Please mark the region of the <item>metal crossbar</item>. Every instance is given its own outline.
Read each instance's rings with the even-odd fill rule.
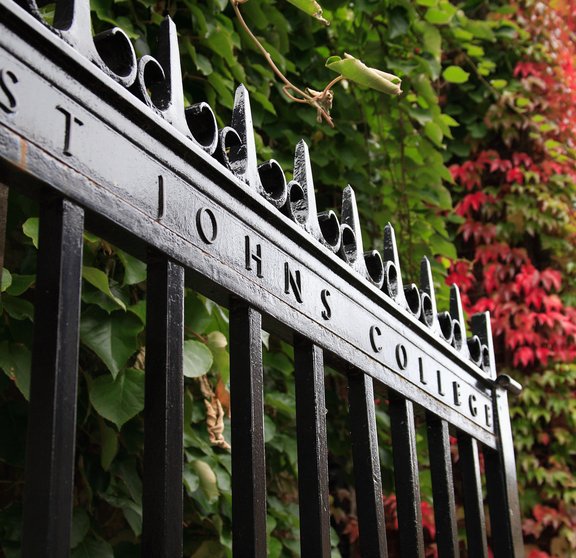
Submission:
[[[282,169],[274,160],[258,165],[247,89],[238,87],[231,125],[218,131],[213,111],[203,102],[185,109],[175,25],[167,17],[161,27],[157,57],[145,56],[137,60],[128,38],[118,28],[92,38],[88,0],[57,0],[54,28],[45,23],[34,0],[0,0],[0,181],[41,201],[36,311],[27,448],[23,556],[63,557],[68,554],[72,505],[83,227],[88,228],[148,262],[144,482],[142,552],[148,558],[182,556],[183,295],[185,283],[230,309],[233,488],[233,551],[235,558],[266,556],[266,503],[261,328],[274,332],[294,344],[302,557],[330,557],[324,360],[348,376],[351,433],[362,557],[387,557],[387,550],[373,390],[386,390],[389,399],[401,551],[406,558],[424,557],[414,406],[425,409],[439,554],[448,557],[459,556],[449,432],[457,432],[469,556],[488,556],[479,453],[484,452],[493,551],[497,557],[521,557],[523,550],[507,394],[520,388],[511,378],[496,375],[489,317],[485,314],[473,317],[473,335],[468,339],[459,293],[453,286],[449,313],[437,311],[429,262],[422,261],[420,286],[403,284],[393,227],[386,226],[384,253],[364,252],[354,191],[344,189],[340,222],[333,211],[317,213],[309,153],[304,141],[295,146],[294,179],[287,184]]]

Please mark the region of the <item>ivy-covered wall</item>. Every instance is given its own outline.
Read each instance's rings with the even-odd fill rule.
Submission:
[[[229,123],[235,87],[243,82],[250,91],[260,157],[277,159],[290,177],[295,144],[303,137],[310,147],[319,209],[339,208],[342,188],[354,185],[362,217],[366,245],[382,248],[383,226],[390,220],[396,229],[406,279],[417,280],[420,258],[426,254],[433,262],[440,306],[447,307],[447,283],[456,282],[462,287],[467,312],[491,310],[500,367],[526,386],[512,411],[528,557],[576,557],[576,469],[573,432],[576,426],[576,258],[576,178],[574,132],[576,128],[575,1],[403,0],[322,1],[327,27],[285,0],[249,0],[240,7],[245,21],[285,76],[300,87],[321,91],[336,75],[324,65],[330,56],[349,54],[402,79],[402,95],[391,97],[344,80],[335,86],[331,116],[336,126],[318,123],[316,109],[287,100],[277,77],[236,18],[227,0],[118,1],[92,0],[95,31],[116,25],[128,32],[138,54],[153,53],[159,24],[167,10],[178,26],[187,102],[209,101],[223,126]],[[145,352],[144,341],[146,292],[144,263],[86,232],[84,253],[79,401],[72,556],[136,557],[141,526],[142,419]],[[229,556],[231,516],[227,312],[191,290],[186,294],[185,369],[185,555],[195,558]],[[2,290],[0,333],[0,484],[0,546],[7,557],[18,556],[37,239],[37,206],[11,191]],[[270,556],[299,556],[292,348],[264,334]],[[360,556],[346,419],[346,383],[339,373],[327,370],[327,389],[334,556]],[[379,401],[377,414],[387,523],[392,556],[397,529],[386,401]],[[423,513],[428,554],[434,556],[434,525],[424,436],[418,439],[422,465]],[[49,21],[52,4],[43,9]]]

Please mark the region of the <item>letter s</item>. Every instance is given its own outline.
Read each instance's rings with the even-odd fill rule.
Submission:
[[[8,79],[14,84],[18,84],[18,79],[12,71],[8,70],[6,71],[0,70],[0,89],[4,94],[6,98],[7,104],[1,101],[0,102],[0,108],[5,112],[9,114],[15,112],[17,105],[17,101],[13,93],[9,87]]]

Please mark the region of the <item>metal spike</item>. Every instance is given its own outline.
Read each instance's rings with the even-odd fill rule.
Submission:
[[[482,349],[481,348],[482,354],[481,366],[491,379],[496,379],[496,373],[495,358],[490,318],[490,313],[487,311],[472,316],[472,330],[475,335],[477,335],[481,343]]]
[[[385,226],[384,233],[384,247],[383,251],[384,267],[384,291],[400,305],[406,307],[402,277],[401,275],[399,257],[396,243],[394,227],[389,223]]]
[[[237,176],[241,180],[247,184],[256,192],[263,196],[266,200],[277,208],[281,208],[285,204],[287,197],[287,187],[284,174],[279,164],[274,159],[258,166],[249,94],[244,85],[240,85],[236,91],[231,126],[223,128],[220,132],[216,158]]]
[[[453,337],[453,327],[452,318],[448,312],[438,312],[430,263],[427,257],[423,257],[421,261],[420,274],[420,281],[422,306],[421,321],[427,325],[432,331],[449,343],[452,343]]]
[[[439,330],[439,325],[437,322],[437,307],[432,276],[430,263],[427,257],[423,257],[421,261],[420,272],[420,282],[422,305],[421,321],[434,331],[437,333]]]
[[[461,353],[464,358],[470,358],[470,354],[467,341],[466,330],[466,326],[462,304],[459,288],[457,285],[453,284],[450,291],[450,312],[453,322],[453,336],[452,345]]]
[[[56,0],[56,6],[53,27],[60,36],[80,53],[96,65],[110,77],[128,88],[134,81],[137,71],[136,55],[129,39],[125,32],[116,27],[93,37],[89,0]],[[31,0],[24,0],[28,6],[32,6]]]
[[[421,295],[417,287],[413,282],[404,287],[401,270],[394,228],[389,222],[384,228],[384,275],[383,290],[389,296],[398,304],[407,310],[418,319],[422,317],[423,307]]]
[[[343,191],[341,216],[342,222],[341,228],[342,244],[339,252],[341,257],[357,272],[377,287],[381,289],[384,279],[384,272],[382,259],[379,253],[375,250],[364,252],[358,210],[354,191],[349,184]]]
[[[159,81],[155,79],[152,83],[146,84],[146,66],[138,72],[138,77],[145,81],[139,85],[139,90],[144,96],[148,96],[146,90],[148,84],[152,94],[150,100],[170,124],[204,150],[211,154],[215,151],[218,141],[218,131],[215,115],[207,103],[197,103],[185,109],[184,97],[179,47],[176,26],[169,16],[166,16],[159,28],[157,60],[163,71],[165,80]],[[150,65],[151,61],[147,59],[145,64]]]
[[[294,162],[294,179],[288,185],[288,197],[283,209],[286,214],[308,232],[323,245],[335,253],[339,251],[341,243],[340,223],[335,213],[330,210],[318,215],[311,164],[308,146],[304,140],[300,140],[296,146]]]

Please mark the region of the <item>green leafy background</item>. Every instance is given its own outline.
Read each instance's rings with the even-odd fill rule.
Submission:
[[[369,66],[401,77],[403,94],[394,98],[346,81],[336,87],[332,113],[336,128],[317,124],[315,110],[288,102],[270,68],[235,19],[227,0],[179,0],[168,3],[145,0],[92,0],[95,31],[117,25],[129,33],[138,55],[154,54],[158,28],[166,9],[177,23],[187,104],[207,100],[216,112],[220,128],[229,123],[236,85],[243,82],[250,92],[260,160],[277,159],[290,179],[295,145],[303,137],[310,147],[319,209],[340,208],[342,188],[351,183],[356,190],[366,246],[382,249],[384,227],[390,220],[395,226],[405,280],[417,280],[421,256],[432,258],[440,308],[447,309],[446,274],[461,249],[456,232],[465,220],[452,209],[464,193],[454,182],[447,165],[464,160],[481,145],[501,142],[499,133],[487,125],[489,110],[509,92],[519,91],[512,70],[529,47],[531,37],[514,22],[515,9],[500,1],[468,0],[457,4],[444,0],[328,0],[322,4],[329,27],[297,9],[302,2],[251,0],[240,7],[246,20],[279,67],[295,84],[319,91],[335,76],[325,64],[328,57],[350,53]],[[137,557],[142,518],[143,407],[145,352],[146,267],[141,261],[87,232],[84,249],[79,396],[72,557]],[[231,556],[231,470],[229,420],[228,318],[226,310],[188,289],[185,300],[184,555],[197,558]],[[38,225],[36,205],[13,190],[10,194],[6,257],[2,285],[0,364],[0,500],[0,542],[6,557],[19,556],[23,472]],[[265,389],[269,556],[299,556],[293,355],[291,347],[265,333]],[[345,380],[339,373],[326,370],[333,556],[358,556]],[[383,483],[386,496],[393,492],[392,458],[385,401],[377,405]],[[425,440],[420,425],[418,433],[423,499],[430,503],[431,495]],[[391,555],[397,542],[390,524]],[[433,532],[426,530],[427,544],[433,542]],[[218,435],[214,419],[224,430]]]

